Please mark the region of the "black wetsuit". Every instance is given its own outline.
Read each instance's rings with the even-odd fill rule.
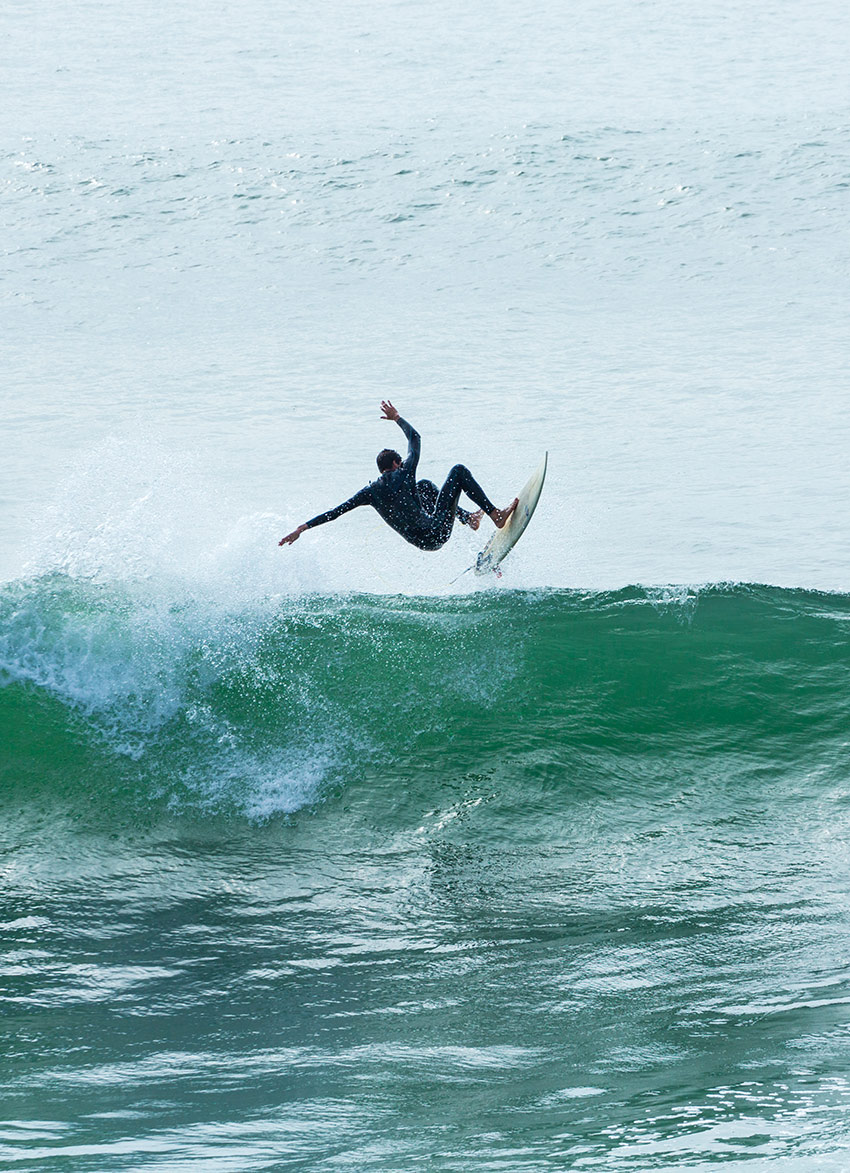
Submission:
[[[400,416],[397,421],[408,440],[408,455],[398,469],[386,471],[375,481],[366,486],[344,503],[306,522],[307,529],[324,524],[359,506],[371,505],[391,527],[410,543],[424,550],[436,550],[445,544],[451,534],[460,493],[465,492],[479,508],[490,514],[495,508],[464,465],[455,465],[451,470],[443,487],[437,492],[432,482],[424,481],[417,485],[416,471],[420,453],[420,435]],[[436,499],[430,508],[435,492]]]

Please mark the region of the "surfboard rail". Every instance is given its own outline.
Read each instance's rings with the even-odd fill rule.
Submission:
[[[548,468],[548,450],[538,467],[520,492],[517,506],[505,526],[493,534],[484,549],[480,552],[472,568],[478,576],[490,573],[499,573],[499,565],[512,549],[524,532],[532,517],[540,497]]]

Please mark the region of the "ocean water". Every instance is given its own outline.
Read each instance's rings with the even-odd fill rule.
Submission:
[[[848,341],[850,144],[847,12],[834,0],[566,5],[327,0],[317,5],[20,0],[0,12],[4,120],[0,133],[2,432],[0,491],[0,1169],[408,1172],[717,1170],[843,1173],[850,1162],[850,610]],[[422,471],[437,481],[463,460],[498,503],[509,501],[547,450],[550,470],[537,515],[497,581],[463,574],[488,535],[461,529],[439,554],[417,552],[362,509],[279,549],[278,537],[367,482],[376,451],[403,438],[378,412],[389,397],[423,435]]]

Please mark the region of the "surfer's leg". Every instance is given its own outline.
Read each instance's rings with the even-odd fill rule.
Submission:
[[[439,493],[437,486],[431,480],[423,479],[417,482],[417,493],[424,509],[430,516],[434,514]],[[459,507],[456,507],[456,515],[461,524],[470,525],[472,529],[477,529],[481,514],[474,515]]]
[[[444,503],[444,495],[452,494],[455,505],[461,491],[473,500],[493,521],[497,528],[503,528],[518,503],[517,497],[504,509],[497,509],[491,502],[466,466],[457,465],[452,468],[440,494],[435,511],[435,516],[439,515]]]
[[[437,486],[431,481],[427,479],[422,479],[417,482],[417,494],[426,513],[433,515],[439,493]]]
[[[447,541],[451,533],[455,515],[460,512],[458,508],[458,500],[461,492],[465,492],[478,506],[489,514],[493,512],[494,507],[466,467],[462,465],[456,465],[451,469],[438,497],[433,516],[433,528],[442,544]]]
[[[445,543],[450,536],[460,494],[463,491],[478,507],[489,515],[498,528],[502,528],[516,505],[516,500],[504,510],[497,509],[489,499],[466,466],[456,465],[451,469],[439,494],[431,522],[431,540],[428,547],[434,549]]]
[[[462,490],[478,505],[480,509],[487,513],[497,528],[503,528],[518,504],[518,497],[514,499],[505,509],[499,509],[494,507],[466,467],[461,465],[455,467],[460,470]]]
[[[439,495],[434,514],[439,514],[450,507],[456,508],[460,493],[464,492],[479,508],[484,510],[489,515],[496,509],[491,502],[466,466],[458,464],[451,469]]]

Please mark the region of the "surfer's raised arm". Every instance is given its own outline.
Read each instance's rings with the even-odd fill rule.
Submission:
[[[395,422],[399,425],[408,441],[408,453],[401,466],[405,471],[409,471],[415,474],[421,450],[421,439],[419,433],[405,420],[401,417],[397,409],[388,401],[382,401],[382,418]]]

